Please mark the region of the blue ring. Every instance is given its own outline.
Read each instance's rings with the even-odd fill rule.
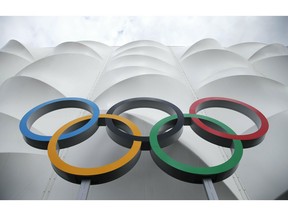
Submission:
[[[73,140],[77,139],[77,142],[81,142],[84,138],[84,136],[86,140],[87,135],[92,135],[94,131],[98,129],[97,123],[100,111],[97,105],[91,101],[86,99],[80,98],[71,97],[69,98],[62,98],[49,101],[41,104],[35,107],[26,113],[21,120],[19,125],[21,133],[22,133],[26,142],[30,145],[37,148],[42,149],[47,149],[48,143],[52,137],[50,136],[39,135],[34,133],[30,130],[33,123],[39,118],[49,112],[60,109],[65,108],[81,108],[86,110],[92,113],[92,118],[84,125],[74,130],[61,135],[59,139],[59,148],[65,148],[70,146],[69,144],[70,138],[74,138]]]

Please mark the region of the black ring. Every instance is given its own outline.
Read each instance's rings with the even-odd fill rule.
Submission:
[[[172,115],[177,114],[177,120],[175,124],[171,124],[164,128],[164,131],[169,128],[172,128],[165,132],[158,135],[158,139],[161,144],[162,148],[167,146],[178,140],[182,133],[183,129],[184,121],[184,117],[182,111],[178,107],[171,103],[167,101],[155,98],[145,97],[138,97],[140,98],[135,98],[124,100],[116,104],[110,108],[106,113],[109,114],[119,115],[124,112],[131,109],[138,108],[151,108],[158,109]],[[107,131],[108,135],[116,142],[125,147],[130,148],[132,141],[136,140],[142,142],[141,150],[149,150],[151,149],[150,145],[149,136],[136,136],[129,134],[125,132],[115,125],[112,119],[106,119]]]

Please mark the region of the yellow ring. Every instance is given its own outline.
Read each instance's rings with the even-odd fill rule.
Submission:
[[[134,141],[129,151],[122,157],[116,161],[106,165],[98,167],[92,168],[83,168],[70,165],[63,161],[59,156],[57,152],[57,145],[58,139],[65,130],[77,123],[83,121],[91,119],[92,115],[82,117],[78,118],[66,124],[56,131],[50,140],[48,146],[48,155],[51,162],[56,168],[66,173],[78,176],[88,177],[95,176],[112,172],[120,168],[128,163],[135,158],[141,149],[141,141]],[[135,136],[140,136],[141,134],[140,130],[134,123],[127,119],[120,116],[109,114],[100,114],[98,118],[105,118],[114,119],[119,121],[127,125]]]

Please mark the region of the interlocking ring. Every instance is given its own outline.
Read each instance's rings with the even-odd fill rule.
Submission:
[[[192,119],[195,123],[192,128],[198,135],[205,139],[209,140],[210,142],[214,142],[221,143],[222,146],[226,147],[230,145],[232,139],[241,140],[244,148],[249,148],[257,145],[262,142],[267,131],[268,131],[269,125],[268,121],[264,115],[260,111],[253,107],[243,102],[228,98],[218,97],[210,97],[201,99],[193,103],[190,107],[189,114],[195,114],[199,111],[206,108],[213,107],[219,107],[231,109],[239,112],[245,115],[251,119],[255,123],[258,128],[256,132],[250,134],[240,135],[234,134],[230,134],[226,132],[220,131],[205,124],[199,119]]]
[[[91,184],[99,184],[113,180],[127,173],[137,162],[140,156],[141,150],[150,150],[151,155],[156,164],[163,170],[170,175],[182,181],[197,183],[202,183],[203,179],[210,178],[214,182],[220,181],[230,176],[236,170],[243,153],[243,148],[248,148],[259,144],[263,139],[269,127],[268,121],[262,113],[255,108],[245,103],[233,99],[216,97],[206,98],[198,100],[191,105],[189,114],[184,115],[178,107],[171,103],[166,101],[154,98],[141,97],[129,99],[120,102],[111,107],[106,114],[99,115],[99,109],[97,105],[87,99],[77,98],[65,98],[53,100],[39,105],[32,109],[24,115],[20,122],[20,130],[24,137],[24,140],[30,145],[42,149],[48,149],[48,155],[51,161],[53,167],[57,174],[68,181],[79,184],[83,180],[87,179],[91,180]],[[129,149],[128,153],[118,160],[109,164],[100,167],[90,168],[82,168],[70,165],[63,161],[58,155],[58,149],[73,146],[85,140],[89,137],[97,130],[99,126],[106,126],[108,135],[117,143]],[[222,164],[211,167],[198,167],[178,162],[173,159],[161,149],[178,140],[183,130],[183,125],[189,125],[200,136],[206,140],[218,145],[231,148],[234,148],[231,158]],[[43,115],[51,111],[67,107],[76,108],[81,108],[91,112],[93,115],[78,118],[66,124],[56,131],[53,136],[44,136],[35,134],[29,130],[33,123]],[[257,125],[258,129],[256,132],[244,135],[238,135],[229,127],[215,119],[209,117],[196,114],[199,111],[209,107],[221,107],[231,109],[239,112],[249,117]],[[153,108],[161,110],[169,114],[169,116],[161,120],[152,127],[149,137],[141,135],[140,131],[136,125],[127,119],[119,116],[121,113],[133,108]]]
[[[180,180],[193,183],[203,183],[203,179],[210,178],[213,182],[217,182],[225,179],[234,173],[241,159],[243,153],[243,149],[241,141],[237,140],[233,140],[233,144],[229,147],[234,149],[232,156],[229,160],[222,164],[217,166],[209,167],[195,167],[191,165],[185,164],[175,160],[162,150],[160,143],[157,137],[159,129],[166,124],[168,124],[176,120],[177,116],[173,115],[165,118],[161,120],[153,126],[150,136],[151,149],[150,153],[155,163],[164,171],[168,174]],[[191,119],[199,119],[207,121],[216,125],[231,134],[236,134],[233,130],[226,125],[212,118],[205,116],[194,114],[184,114],[185,120],[185,125],[190,125],[195,123]]]
[[[158,137],[162,144],[161,147],[167,146],[176,141],[182,133],[182,128],[184,123],[184,119],[183,114],[179,108],[173,104],[167,101],[155,98],[143,97],[135,98],[124,100],[112,106],[107,112],[107,114],[112,114],[119,115],[124,112],[131,109],[138,108],[153,108],[158,109],[167,113],[171,115],[175,114],[178,116],[177,121],[173,126],[171,130],[158,135]],[[130,148],[129,143],[134,140],[138,140],[142,142],[141,150],[149,150],[151,149],[150,145],[149,136],[137,136],[124,132],[114,125],[113,121],[110,119],[106,120],[107,127],[107,131],[110,137],[114,140],[121,141],[124,147]]]
[[[20,122],[20,130],[23,136],[25,141],[30,145],[36,148],[43,149],[47,149],[47,145],[51,138],[51,136],[40,135],[33,133],[30,129],[34,122],[39,118],[49,112],[60,109],[65,108],[81,108],[87,110],[93,114],[91,119],[84,125],[77,129],[73,131],[68,132],[64,134],[59,138],[59,142],[62,148],[69,147],[71,142],[76,140],[79,142],[84,141],[88,135],[92,135],[96,131],[97,127],[96,123],[98,119],[99,113],[99,109],[97,105],[91,101],[86,99],[80,98],[76,98],[70,97],[72,98],[62,98],[49,101],[41,104],[32,109],[26,113],[23,117]]]
[[[137,162],[140,156],[141,150],[140,152],[141,145],[141,141],[133,141],[130,150],[126,154],[116,161],[106,165],[100,167],[90,168],[82,168],[70,165],[62,160],[59,156],[57,150],[57,145],[58,139],[64,131],[77,124],[81,122],[90,120],[92,116],[85,116],[76,119],[66,124],[56,131],[52,137],[49,143],[48,148],[48,155],[54,169],[57,174],[68,181],[80,184],[82,180],[86,179],[90,179],[92,184],[98,184],[111,181],[123,175],[133,168]],[[129,128],[135,136],[141,135],[140,131],[136,125],[127,119],[120,116],[105,114],[100,114],[99,117],[98,126],[105,126],[105,119],[112,119],[125,125],[129,127]],[[74,144],[73,142],[71,146]],[[77,144],[78,142],[74,143]]]

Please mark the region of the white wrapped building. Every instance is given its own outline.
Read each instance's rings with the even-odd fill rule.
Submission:
[[[95,102],[103,114],[116,103],[125,99],[137,97],[153,97],[169,101],[179,107],[183,113],[188,113],[190,105],[199,98],[215,96],[231,98],[242,101],[255,107],[267,117],[270,127],[263,142],[256,147],[245,149],[242,159],[236,172],[226,180],[214,184],[220,199],[249,199],[256,200],[287,199],[288,180],[288,151],[286,126],[288,121],[288,48],[281,44],[266,44],[255,42],[237,44],[230,47],[222,47],[220,43],[212,39],[204,39],[188,47],[167,46],[154,41],[135,41],[119,47],[113,47],[92,41],[66,42],[50,48],[34,48],[26,47],[18,41],[12,40],[0,49],[0,170],[0,199],[31,199],[35,200],[42,199],[56,200],[61,199],[75,199],[79,189],[79,185],[67,181],[58,176],[53,169],[47,155],[47,151],[34,148],[26,144],[19,129],[19,123],[24,114],[35,106],[53,99],[67,97],[81,97]],[[149,151],[142,151],[139,161],[128,173],[116,180],[98,185],[91,185],[88,196],[92,200],[130,200],[179,199],[198,200],[207,199],[203,185],[183,182],[168,175],[157,166],[152,159]],[[76,166],[87,167],[99,166],[114,161],[128,150],[113,142],[107,134],[105,128],[101,127],[93,136],[80,144],[63,150],[59,153],[65,161]],[[196,135],[189,127],[185,127],[178,142],[168,147],[166,151],[171,157],[186,163],[201,166],[211,166],[223,163],[231,155],[229,150],[207,142]],[[45,115],[34,123],[32,130],[40,134],[51,135],[66,122],[86,114],[80,109],[69,108],[55,111]],[[256,130],[254,123],[242,114],[222,108],[210,108],[205,110],[205,114],[221,121],[228,125],[240,135]],[[153,109],[144,108],[132,110],[123,114],[138,125],[144,135],[148,135],[152,126],[168,114]]]

